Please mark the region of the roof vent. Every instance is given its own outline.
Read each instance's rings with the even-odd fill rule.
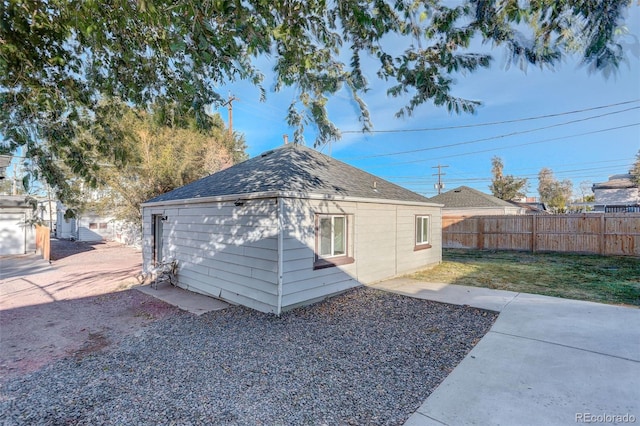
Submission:
[[[274,151],[272,150],[268,150],[270,151],[267,151],[261,154],[261,157],[265,157],[273,153]]]

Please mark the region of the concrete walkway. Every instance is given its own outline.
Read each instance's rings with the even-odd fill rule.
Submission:
[[[137,290],[161,300],[172,305],[176,306],[181,309],[197,315],[201,315],[208,312],[224,309],[231,305],[224,301],[193,292],[185,290],[181,288],[173,286],[167,281],[162,281],[158,283],[157,288],[153,287],[149,284],[143,286],[135,287]]]
[[[536,295],[453,285],[435,284],[401,278],[379,283],[373,287],[420,298],[499,311],[500,315],[489,332],[407,421],[405,426],[440,425],[566,425],[580,423],[619,424],[640,422],[640,310],[636,309]]]

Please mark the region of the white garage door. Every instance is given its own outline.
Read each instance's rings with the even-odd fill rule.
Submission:
[[[0,255],[22,254],[26,253],[26,231],[25,220],[26,218],[24,213],[0,213]]]

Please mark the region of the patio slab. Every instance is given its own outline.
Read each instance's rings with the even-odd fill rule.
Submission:
[[[208,312],[224,309],[231,306],[224,301],[186,290],[173,286],[165,280],[158,283],[157,289],[148,285],[136,287],[136,289],[148,295],[152,296],[177,307],[197,315],[201,315]]]
[[[500,315],[491,329],[465,358],[406,422],[406,426],[459,425],[560,425],[597,422],[615,424],[640,422],[640,309],[544,296],[453,285],[426,283],[406,278],[377,283],[374,287],[414,297],[499,311]]]

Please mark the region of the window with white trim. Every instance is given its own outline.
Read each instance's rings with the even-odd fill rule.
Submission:
[[[316,216],[316,260],[314,264],[314,269],[333,266],[349,263],[353,263],[353,259],[349,255],[349,220],[348,215],[340,215],[320,214]]]
[[[319,216],[319,255],[322,257],[333,257],[346,255],[346,216]]]
[[[429,246],[431,242],[430,239],[430,215],[422,215],[420,216],[416,216],[416,227],[415,225],[416,233],[416,239],[415,241],[416,247],[421,246]]]

